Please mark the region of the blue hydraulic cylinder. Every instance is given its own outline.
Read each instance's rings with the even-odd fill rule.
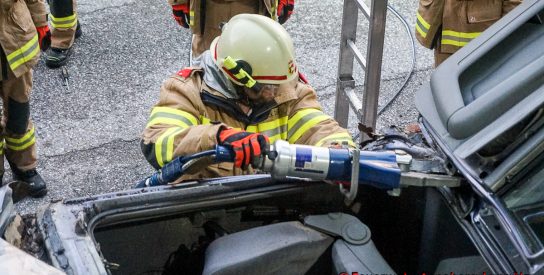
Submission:
[[[359,161],[359,184],[370,185],[380,189],[384,189],[388,190],[398,188],[400,187],[400,182],[401,172],[396,160],[396,154],[393,152],[383,152],[361,151]],[[329,149],[330,158],[329,162],[330,164],[327,176],[328,180],[351,181],[351,166],[352,168],[351,157],[348,149]]]

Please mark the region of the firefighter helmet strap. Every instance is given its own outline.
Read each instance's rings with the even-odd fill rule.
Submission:
[[[242,60],[237,60],[239,61],[234,60],[231,56],[227,56],[223,61],[223,68],[227,71],[229,75],[237,81],[241,83],[245,86],[253,90],[257,93],[261,91],[262,86],[255,80],[251,77],[252,70],[250,64]]]

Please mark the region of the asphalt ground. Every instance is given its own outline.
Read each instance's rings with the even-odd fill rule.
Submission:
[[[48,69],[41,60],[34,72],[34,86],[31,105],[31,115],[36,127],[39,162],[38,170],[48,183],[48,195],[40,199],[27,198],[16,204],[17,211],[23,214],[33,212],[52,201],[77,197],[82,197],[128,189],[136,182],[154,172],[140,153],[139,140],[151,107],[157,100],[161,83],[169,76],[187,65],[190,45],[190,33],[175,24],[169,6],[162,0],[79,0],[78,13],[84,35],[76,41],[72,58],[66,67],[70,75],[69,86],[63,86],[60,69]],[[340,40],[343,0],[325,1],[297,0],[294,16],[284,25],[293,38],[299,67],[316,90],[326,113],[333,115]],[[402,84],[411,69],[411,42],[400,20],[388,12],[382,74],[380,106],[384,104]],[[432,67],[432,53],[416,44],[416,61],[415,71],[406,87],[395,101],[378,119],[378,129],[392,124],[403,126],[417,119],[417,111],[414,106],[414,94],[423,82],[428,81]],[[394,0],[389,2],[407,21],[413,33],[417,1]],[[357,42],[364,54],[368,21],[360,13]],[[362,91],[363,73],[356,64],[355,76],[358,92]],[[352,113],[350,119],[350,130],[355,134],[357,121]]]

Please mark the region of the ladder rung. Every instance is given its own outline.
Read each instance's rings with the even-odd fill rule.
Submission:
[[[355,0],[355,1],[357,4],[359,9],[367,19],[368,21],[370,18],[370,8],[361,0]]]
[[[360,118],[362,114],[362,102],[357,96],[354,90],[356,90],[354,88],[350,87],[346,87],[344,90],[344,92],[348,99],[349,104],[350,103],[352,110],[354,110],[358,118]]]
[[[358,49],[353,41],[354,40],[348,39],[347,42],[347,44],[353,53],[358,63],[364,68],[362,69],[366,71],[366,60]]]

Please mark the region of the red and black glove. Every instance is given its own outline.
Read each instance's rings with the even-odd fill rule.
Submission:
[[[289,18],[293,12],[294,8],[295,0],[279,0],[278,5],[277,13],[278,17],[278,20],[280,24],[284,24]]]
[[[231,146],[235,155],[234,166],[244,170],[248,168],[251,163],[253,168],[261,168],[264,161],[264,158],[267,154],[269,150],[269,139],[267,136],[257,133],[252,133],[231,128],[221,128],[218,132],[218,139],[219,145]]]
[[[47,24],[44,26],[38,27],[36,28],[38,33],[39,45],[40,49],[43,51],[45,51],[50,47],[51,43],[51,32]]]
[[[189,28],[189,3],[185,3],[187,4],[182,4],[172,5],[173,15],[174,18],[179,25],[185,28]]]

